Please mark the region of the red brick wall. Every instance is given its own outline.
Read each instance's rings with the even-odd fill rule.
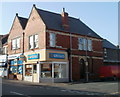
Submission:
[[[89,63],[89,72],[95,75],[94,78],[97,78],[98,76],[99,71],[98,73],[98,71],[100,66],[103,64],[103,60],[101,59],[97,59],[93,58],[96,57],[96,58],[98,57],[102,58],[103,56],[102,41],[99,40],[101,39],[94,39],[93,37],[92,43],[93,51],[87,51],[87,55],[90,56]],[[80,80],[80,69],[79,56],[86,56],[86,51],[80,50],[78,50],[78,37],[73,37],[72,35],[72,55],[77,55],[77,57],[73,57],[72,60],[72,79],[75,80]],[[46,42],[47,46],[47,49],[63,50],[67,50],[65,49],[70,48],[70,36],[66,35],[62,35],[65,34],[65,32],[60,32],[63,33],[63,34],[57,33],[57,31],[51,31],[55,33],[56,33],[56,44],[57,46],[61,46],[64,48],[49,47],[49,32],[47,32],[47,44]],[[90,78],[93,78],[93,75],[89,75]]]
[[[79,58],[77,57],[72,57],[72,79],[75,80],[79,80],[80,78],[80,69]]]
[[[102,41],[98,41],[94,40],[92,42],[94,52],[95,51],[101,51],[101,53],[103,49],[102,45]]]

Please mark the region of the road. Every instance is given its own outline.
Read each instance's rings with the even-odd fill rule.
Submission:
[[[24,83],[26,84],[20,83],[19,83],[12,81],[14,82],[7,80],[3,80],[1,84],[2,84],[2,93],[3,97],[5,95],[20,95],[26,97],[32,97],[32,95],[109,95],[106,93],[95,92],[91,91],[92,92],[88,91],[83,90],[85,89],[81,90],[75,90],[62,87],[50,86],[40,85],[30,84]]]

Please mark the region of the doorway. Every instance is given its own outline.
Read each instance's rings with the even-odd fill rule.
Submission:
[[[33,82],[38,82],[38,78],[37,69],[37,64],[34,64],[33,67]]]
[[[85,79],[86,69],[85,63],[84,59],[80,59],[80,79]]]

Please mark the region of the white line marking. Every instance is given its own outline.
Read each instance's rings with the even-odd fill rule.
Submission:
[[[18,95],[22,95],[27,97],[31,97],[32,96],[28,96],[17,92],[11,91],[10,92],[10,93]]]
[[[60,90],[64,92],[68,90]]]
[[[23,94],[11,91],[10,92],[10,93],[20,95],[25,95]]]

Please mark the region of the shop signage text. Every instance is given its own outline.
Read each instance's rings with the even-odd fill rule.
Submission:
[[[28,55],[28,60],[37,59],[39,59],[39,54],[30,54],[32,55]]]
[[[65,59],[65,54],[55,53],[49,53],[49,58],[60,59]]]

